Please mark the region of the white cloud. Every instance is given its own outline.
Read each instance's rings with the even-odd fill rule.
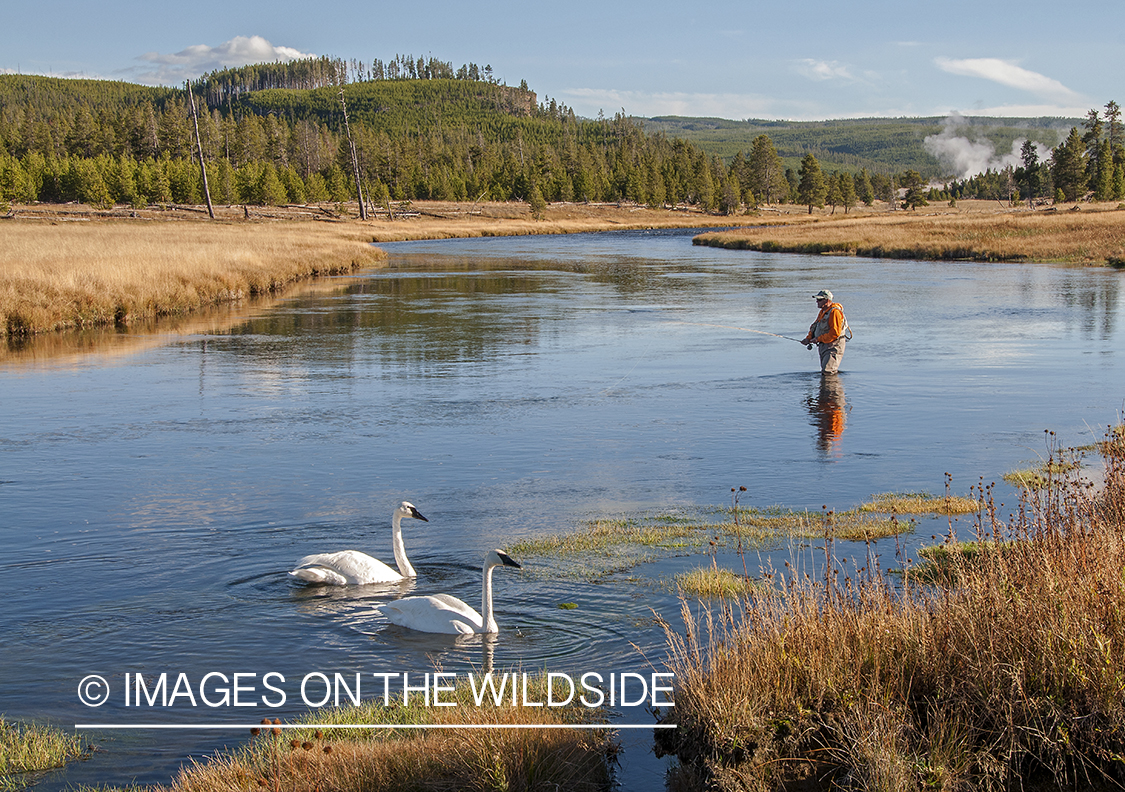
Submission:
[[[149,52],[135,58],[147,64],[121,70],[120,76],[148,85],[176,85],[210,71],[256,63],[285,61],[316,56],[289,47],[277,46],[260,36],[237,36],[217,46],[194,45],[172,54]]]
[[[797,62],[796,70],[807,78],[818,81],[837,80],[854,81],[857,79],[850,72],[847,66],[834,61],[821,61],[810,59],[804,59]]]
[[[1058,81],[1003,60],[992,58],[962,59],[951,59],[938,56],[934,63],[942,70],[952,74],[981,78],[1007,86],[1026,91],[1049,101],[1062,102],[1078,102],[1082,97]]]

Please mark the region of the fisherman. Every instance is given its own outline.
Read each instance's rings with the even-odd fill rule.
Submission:
[[[832,291],[822,290],[814,295],[819,311],[817,319],[810,327],[808,334],[802,341],[810,350],[814,341],[818,348],[822,373],[830,374],[838,371],[845,348],[846,338],[850,333],[841,305],[833,301]]]

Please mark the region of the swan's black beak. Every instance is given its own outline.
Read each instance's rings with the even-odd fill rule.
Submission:
[[[509,566],[516,568],[522,568],[521,565],[504,552],[497,551],[497,553],[504,565]]]
[[[410,516],[415,519],[423,521],[428,522],[427,518],[426,518],[415,508],[411,506],[411,512]]]

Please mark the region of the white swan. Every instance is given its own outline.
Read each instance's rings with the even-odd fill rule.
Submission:
[[[483,617],[460,599],[444,594],[403,598],[386,604],[377,609],[391,622],[397,625],[428,633],[462,634],[497,633],[498,627],[493,614],[492,593],[492,570],[498,566],[522,567],[501,550],[492,550],[485,557],[483,567],[482,613]]]
[[[382,562],[366,554],[354,550],[308,555],[299,560],[296,568],[288,574],[310,583],[338,585],[398,582],[417,575],[407,558],[401,534],[401,519],[407,517],[429,522],[411,503],[404,501],[393,511],[392,524],[392,540],[394,556],[398,568],[397,572]]]

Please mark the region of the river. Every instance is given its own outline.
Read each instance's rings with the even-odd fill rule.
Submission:
[[[679,606],[667,577],[699,558],[669,559],[591,582],[539,557],[495,574],[498,640],[455,642],[389,627],[374,606],[403,593],[447,592],[477,602],[483,553],[528,537],[572,530],[595,518],[698,510],[729,504],[731,487],[746,486],[742,506],[847,509],[883,492],[944,492],[947,472],[958,495],[983,479],[1009,505],[1016,495],[999,476],[1045,457],[1047,428],[1064,444],[1090,443],[1121,418],[1125,387],[1120,271],[1051,266],[905,261],[731,251],[691,246],[691,232],[664,231],[388,243],[388,267],[318,285],[210,329],[178,334],[142,329],[71,354],[12,357],[0,367],[0,631],[3,635],[0,713],[64,725],[246,723],[264,715],[262,678],[271,671],[289,680],[288,703],[267,713],[289,718],[306,710],[293,685],[309,673],[463,671],[486,663],[571,674],[643,672],[662,658],[663,640],[651,610],[672,618]],[[39,788],[168,781],[183,761],[247,739],[244,731],[99,729],[89,732],[101,748],[92,759],[50,776]],[[390,511],[405,498],[430,521],[404,521],[405,545],[420,576],[414,585],[393,591],[304,587],[286,573],[304,554],[357,547],[390,562]],[[124,706],[124,683],[138,673],[199,682],[207,673],[245,674],[257,707]],[[815,316],[814,292],[832,289],[854,329],[839,376],[826,383],[800,339]],[[623,732],[622,790],[653,788],[667,765],[651,756],[651,731]],[[106,679],[111,699],[97,709],[83,705],[75,691],[89,674]],[[652,724],[640,707],[616,713],[618,724]],[[926,527],[906,541],[910,548],[930,539]]]

